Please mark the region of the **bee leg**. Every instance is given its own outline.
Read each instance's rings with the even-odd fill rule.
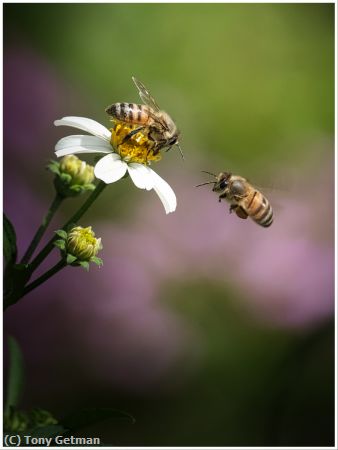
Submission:
[[[222,193],[224,194],[220,194],[219,197],[219,202],[221,202],[221,200],[226,198],[226,194]]]
[[[145,128],[144,126],[140,127],[139,127],[131,131],[126,135],[122,141],[122,145],[124,143],[128,140],[134,135],[137,134],[137,133]]]
[[[236,207],[235,211],[237,216],[242,219],[247,219],[248,215],[245,210],[241,207]]]
[[[232,212],[238,208],[237,205],[233,204],[231,204],[229,210],[230,215]]]
[[[146,156],[146,160],[148,160],[148,156],[151,151],[154,157],[155,156],[159,153],[160,149],[155,145],[152,147],[148,148],[147,154]],[[152,142],[154,142],[153,140]]]

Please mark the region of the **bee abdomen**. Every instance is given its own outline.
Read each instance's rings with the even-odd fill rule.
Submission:
[[[121,121],[126,122],[138,124],[146,124],[149,120],[149,110],[145,105],[141,105],[132,103],[114,103],[105,110],[108,114]]]
[[[272,224],[273,220],[273,211],[271,206],[267,199],[263,196],[260,192],[256,191],[253,198],[250,203],[248,207],[248,212],[251,218],[258,224],[264,227],[268,227]]]
[[[257,223],[264,227],[268,227],[272,224],[273,220],[273,212],[272,208],[270,204],[268,204],[268,205],[264,212],[265,213],[256,220]]]

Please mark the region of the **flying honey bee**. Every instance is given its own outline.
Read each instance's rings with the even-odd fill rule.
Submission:
[[[273,213],[271,205],[265,196],[244,178],[240,176],[225,172],[221,172],[218,176],[209,172],[205,172],[215,177],[215,181],[206,182],[197,186],[201,186],[214,183],[213,192],[219,193],[219,203],[223,199],[227,200],[230,204],[230,213],[234,210],[239,218],[244,219],[249,217],[258,224],[264,227],[269,227],[273,221]]]
[[[138,80],[132,76],[133,81],[137,88],[141,99],[146,104],[124,103],[115,103],[107,107],[105,111],[115,120],[131,124],[140,126],[134,129],[124,138],[123,143],[139,132],[143,132],[153,144],[153,154],[156,155],[161,149],[166,148],[167,152],[173,145],[177,145],[183,159],[183,154],[178,142],[179,132],[174,122],[166,112],[160,109],[155,100],[145,86]]]

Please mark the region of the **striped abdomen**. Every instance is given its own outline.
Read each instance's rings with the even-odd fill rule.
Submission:
[[[110,115],[118,120],[129,123],[145,125],[149,125],[153,120],[150,114],[150,110],[148,106],[144,105],[137,104],[131,103],[116,103],[106,108],[106,112]]]
[[[272,224],[273,220],[273,212],[270,204],[264,195],[260,192],[256,190],[253,190],[252,193],[243,199],[241,205],[247,214],[258,224],[264,227],[268,227]]]

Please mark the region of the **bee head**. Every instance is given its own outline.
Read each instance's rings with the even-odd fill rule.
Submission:
[[[184,159],[184,156],[180,146],[178,140],[180,134],[181,133],[177,130],[174,135],[170,136],[167,141],[167,144],[168,148],[166,151],[170,150],[170,149],[173,145],[177,145],[178,148],[180,152],[182,159]]]
[[[217,176],[215,177],[216,179],[213,190],[213,192],[218,192],[222,191],[227,188],[229,184],[229,180],[231,176],[231,174],[226,172],[222,172]]]
[[[207,173],[215,178],[215,180],[203,183],[196,186],[196,187],[203,186],[209,184],[214,184],[214,186],[212,190],[215,192],[224,190],[227,187],[229,178],[230,178],[231,174],[223,172],[218,175],[218,176],[210,172],[206,171],[202,171],[203,173]]]
[[[168,140],[167,144],[170,146],[170,147],[178,143],[178,134],[177,134],[173,136]]]

